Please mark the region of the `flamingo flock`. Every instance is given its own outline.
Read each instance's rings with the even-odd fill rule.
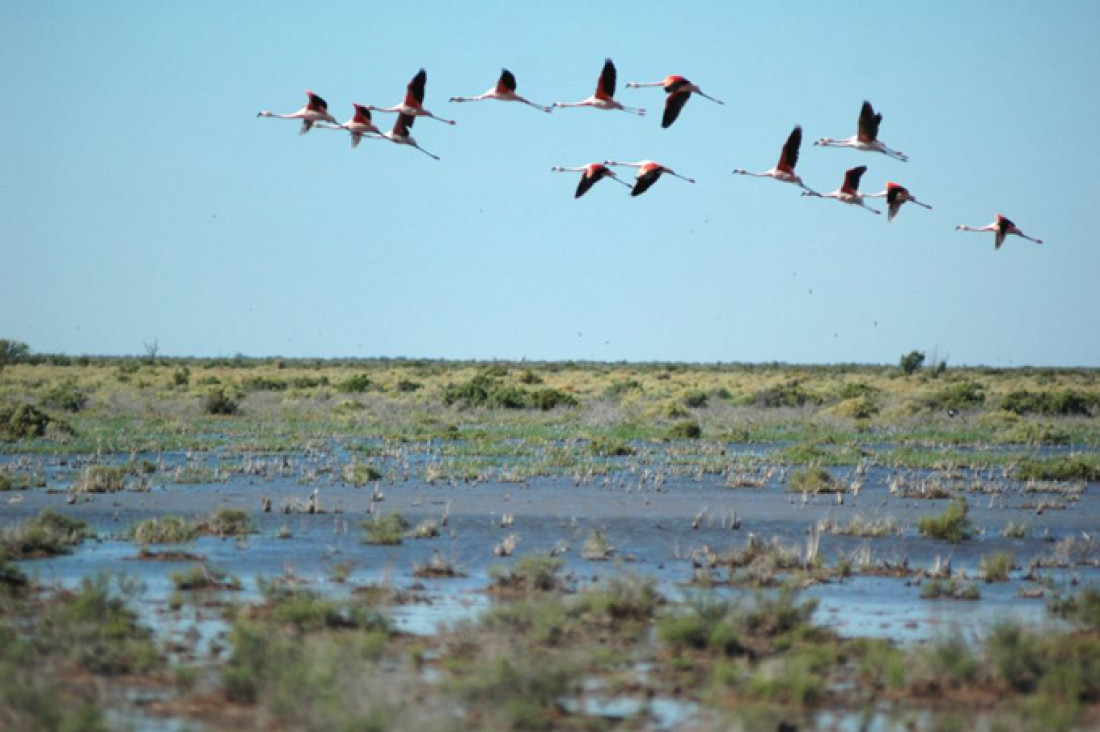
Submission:
[[[390,107],[353,103],[354,115],[346,123],[339,123],[328,111],[327,101],[307,88],[305,105],[291,114],[278,114],[264,109],[256,117],[301,120],[299,135],[304,135],[314,128],[344,131],[349,134],[352,148],[357,148],[364,138],[383,140],[411,147],[436,160],[441,158],[421,147],[410,132],[418,117],[426,117],[454,126],[456,121],[437,116],[424,107],[428,73],[421,68],[408,83],[403,101]],[[797,124],[789,134],[774,168],[757,173],[738,168],[732,174],[768,178],[800,187],[802,196],[834,200],[878,214],[883,213],[865,203],[866,199],[885,198],[887,207],[887,222],[892,222],[906,202],[930,210],[932,206],[920,201],[904,186],[888,180],[885,190],[877,193],[860,193],[859,186],[868,166],[862,165],[848,169],[839,188],[829,193],[820,193],[806,185],[796,171],[803,135],[802,127]],[[612,60],[607,57],[602,68],[593,95],[576,102],[556,102],[548,106],[533,102],[518,94],[516,76],[504,67],[495,86],[482,94],[472,97],[450,96],[451,103],[465,103],[492,100],[521,103],[548,114],[558,109],[588,107],[604,111],[621,111],[640,116],[646,115],[646,109],[626,106],[616,99],[617,70]],[[646,192],[665,174],[692,183],[696,181],[652,160],[627,163],[607,160],[574,167],[553,166],[550,171],[582,174],[573,197],[581,198],[600,180],[609,179],[630,189],[630,195],[636,197]],[[824,147],[846,147],[863,152],[879,153],[900,162],[908,162],[908,155],[889,147],[878,138],[883,115],[875,110],[870,101],[863,101],[854,136],[840,139],[821,137],[813,145]],[[658,82],[629,82],[625,88],[661,87],[666,95],[661,127],[667,129],[676,122],[693,94],[723,106],[722,101],[703,92],[700,86],[679,75],[670,75]],[[994,233],[994,247],[999,251],[1008,235],[1015,235],[1041,245],[1043,240],[1027,235],[1005,216],[997,213],[994,222],[980,228],[959,224],[955,230]],[[397,118],[391,130],[383,132],[373,121],[372,112],[395,113]],[[612,166],[637,168],[633,185],[626,183],[612,170]]]

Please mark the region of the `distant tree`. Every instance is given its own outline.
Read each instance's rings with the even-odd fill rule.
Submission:
[[[155,364],[157,356],[159,352],[159,347],[158,340],[156,339],[150,342],[143,342],[143,346],[145,351],[146,363]]]
[[[0,339],[0,366],[22,362],[28,358],[30,350],[27,344],[12,340],[4,339]]]
[[[900,358],[899,366],[905,375],[910,375],[918,371],[922,366],[925,360],[925,356],[924,352],[914,350]]]

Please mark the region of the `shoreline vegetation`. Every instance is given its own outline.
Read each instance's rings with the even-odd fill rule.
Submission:
[[[402,729],[809,729],[832,726],[915,729],[1075,730],[1100,723],[1100,544],[1090,532],[1050,531],[1044,519],[1087,510],[1100,475],[1100,369],[954,368],[906,353],[897,366],[693,365],[374,360],[107,358],[40,356],[0,340],[0,496],[13,512],[0,526],[0,728],[103,730],[126,718],[138,729],[172,720],[189,728]],[[537,544],[509,484],[547,479],[610,491],[627,476],[621,494],[647,507],[663,488],[700,484],[731,497],[730,506],[700,505],[697,516],[661,519],[669,554],[636,562],[629,538],[590,521],[543,522],[545,547]],[[845,589],[858,580],[880,581],[924,604],[981,606],[987,595],[1004,604],[1011,593],[1047,609],[1043,625],[997,620],[974,637],[944,628],[910,643],[842,635],[816,615],[815,585]],[[100,571],[63,586],[43,583],[34,566],[122,541],[131,544],[143,571],[171,580],[165,598],[147,599],[136,576]],[[485,603],[479,612],[452,619],[425,636],[403,632],[393,616],[403,606],[431,605],[430,583],[457,583]],[[500,487],[501,503],[489,522],[467,514],[462,489],[411,498],[411,488],[483,482]],[[806,534],[767,535],[751,510],[765,490],[783,509],[806,510]],[[260,576],[251,565],[269,543],[290,557],[319,541],[332,548],[319,566],[284,565],[284,575]],[[248,482],[252,507],[204,504],[206,487]],[[333,485],[363,498],[346,511],[310,484]],[[156,508],[158,498],[186,493],[201,500],[180,514]],[[935,549],[934,559],[909,561],[893,541]],[[356,574],[359,564],[384,555],[385,575]],[[665,563],[684,568],[679,585],[655,577]],[[484,538],[485,567],[459,549]],[[301,496],[278,503],[275,485]]]

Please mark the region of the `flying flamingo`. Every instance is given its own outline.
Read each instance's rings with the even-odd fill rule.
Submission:
[[[875,113],[870,101],[864,101],[859,118],[857,135],[844,139],[820,138],[814,145],[829,146],[851,147],[862,151],[879,152],[904,162],[908,160],[908,156],[900,152],[891,149],[877,139],[880,124],[883,118],[881,113]]]
[[[653,87],[662,86],[667,95],[662,122],[662,128],[668,128],[675,122],[693,92],[720,105],[725,103],[704,93],[699,87],[681,75],[669,75],[661,82],[643,83],[632,82],[627,84],[625,88]]]
[[[606,177],[630,188],[629,184],[618,179],[617,174],[604,164],[598,163],[592,163],[582,167],[567,168],[559,166],[552,167],[552,172],[583,172],[575,194],[575,198],[581,197],[600,180]]]
[[[423,107],[427,77],[426,72],[422,67],[408,84],[405,99],[401,104],[388,108],[367,105],[367,109],[380,112],[395,113],[411,116],[413,120],[408,123],[408,127],[412,127],[417,116],[426,116],[454,126],[455,121],[437,117]]]
[[[991,231],[995,232],[995,249],[1000,249],[1007,235],[1016,235],[1040,245],[1044,243],[1042,240],[1031,237],[1025,234],[1009,219],[998,213],[994,222],[982,227],[971,227],[964,225],[958,225],[955,229],[965,231],[982,232]]]
[[[383,133],[382,136],[397,144],[406,145],[413,147],[438,161],[439,157],[421,148],[409,132],[415,118],[413,115],[401,113],[398,117],[393,128],[390,132]]]
[[[523,103],[550,114],[552,108],[534,103],[516,93],[517,83],[514,75],[508,69],[502,69],[496,87],[482,94],[472,98],[458,97],[451,97],[449,102],[472,102],[493,99],[504,101],[514,101]]]
[[[256,117],[269,117],[283,119],[302,119],[302,124],[299,134],[306,134],[316,122],[325,121],[335,124],[337,120],[327,113],[327,102],[318,95],[307,89],[305,93],[307,97],[307,103],[303,107],[291,114],[276,114],[266,110],[259,112]]]
[[[847,204],[859,206],[875,214],[880,214],[881,212],[863,203],[863,197],[858,190],[861,177],[867,170],[866,166],[857,166],[846,171],[842,187],[828,194],[822,194],[807,190],[802,193],[803,196],[809,196],[825,198],[832,198]]]
[[[640,108],[633,108],[624,106],[613,98],[616,84],[617,72],[612,60],[607,58],[598,81],[597,88],[593,96],[579,102],[568,103],[556,102],[551,106],[555,108],[574,107],[583,107],[587,106],[603,110],[620,110],[636,114],[640,116],[645,114],[645,110]]]
[[[887,182],[887,186],[886,190],[879,193],[869,194],[863,194],[863,198],[886,198],[888,206],[888,222],[892,221],[904,203],[910,202],[930,210],[932,207],[917,200],[912,195],[907,188],[892,182]]]
[[[317,127],[336,130],[347,130],[350,134],[352,147],[356,148],[365,135],[382,137],[383,133],[373,123],[369,109],[363,105],[352,103],[356,113],[348,122],[338,125],[332,125],[320,122]]]
[[[639,169],[635,180],[635,184],[631,192],[631,196],[639,196],[647,190],[660,178],[663,173],[667,173],[691,183],[696,183],[693,179],[677,174],[671,169],[652,161],[647,160],[633,163],[605,161],[606,166],[620,166],[635,167]]]
[[[808,191],[813,190],[805,186],[800,176],[795,173],[795,167],[798,161],[800,147],[802,140],[802,126],[796,125],[790,134],[782,149],[780,158],[775,168],[761,173],[754,173],[741,169],[731,171],[735,174],[747,175],[757,177],[769,177],[779,181],[794,184]]]

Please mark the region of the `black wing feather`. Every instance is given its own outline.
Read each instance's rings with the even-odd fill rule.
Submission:
[[[862,175],[866,172],[867,168],[866,166],[860,166],[847,170],[845,176],[845,187],[849,188],[853,190],[858,190]]]
[[[422,105],[425,95],[426,81],[427,77],[426,72],[422,67],[409,83],[407,88],[409,93],[416,101],[418,105]]]
[[[790,134],[782,150],[781,159],[792,171],[796,166],[799,158],[800,147],[802,140],[802,129],[800,125],[796,125]]]
[[[596,171],[593,175],[583,174],[576,189],[575,198],[580,198],[590,189],[603,177],[607,174],[606,168]]]
[[[662,128],[668,128],[675,122],[691,95],[690,91],[679,91],[668,95],[665,106],[662,122]]]
[[[503,69],[498,83],[511,92],[515,92],[517,88],[517,85],[515,77],[508,69]]]
[[[636,196],[640,195],[654,185],[661,175],[663,171],[658,168],[649,171],[638,177],[631,192],[631,196]]]
[[[615,93],[617,78],[617,73],[616,68],[611,59],[607,58],[601,73],[599,85],[600,90],[609,97],[613,97]]]
[[[881,113],[876,114],[870,102],[865,100],[862,106],[858,126],[859,132],[859,136],[863,138],[868,142],[877,140],[880,124],[883,118]]]

